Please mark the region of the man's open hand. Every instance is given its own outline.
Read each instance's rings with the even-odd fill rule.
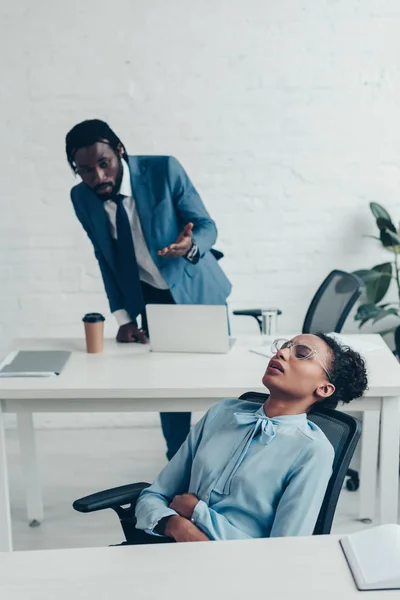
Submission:
[[[117,341],[121,343],[136,343],[147,344],[147,338],[145,332],[137,327],[134,323],[128,323],[121,326],[119,329],[117,336]]]
[[[192,517],[195,506],[198,504],[199,500],[194,494],[187,493],[182,495],[176,495],[173,499],[169,506],[169,507],[177,512],[181,516],[187,519],[191,519]]]
[[[193,223],[188,223],[178,237],[175,243],[168,246],[157,252],[158,256],[169,257],[183,257],[187,255],[192,246],[193,241],[192,238]]]

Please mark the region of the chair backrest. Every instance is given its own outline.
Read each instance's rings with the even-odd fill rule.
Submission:
[[[352,416],[337,410],[327,409],[315,409],[308,414],[308,419],[317,425],[323,432],[333,446],[335,455],[331,476],[314,530],[314,535],[330,534],[333,520],[338,500],[349,465],[361,434],[361,423]],[[247,392],[239,398],[262,403],[268,398],[268,394],[262,394],[254,392]]]
[[[355,275],[339,270],[333,270],[325,279],[314,296],[308,309],[303,326],[302,333],[313,333],[320,332],[324,333],[335,332],[340,332],[353,306],[361,294],[363,286],[363,282]]]
[[[334,449],[335,454],[332,473],[315,527],[314,531],[314,535],[330,534],[337,504],[339,497],[348,468],[361,434],[361,424],[359,420],[348,414],[337,410],[327,409],[315,410],[308,413],[308,419],[316,424],[324,433],[332,445]]]

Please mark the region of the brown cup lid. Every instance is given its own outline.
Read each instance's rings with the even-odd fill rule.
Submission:
[[[98,313],[88,313],[83,317],[82,321],[86,323],[91,323],[104,322],[105,318],[102,314]]]

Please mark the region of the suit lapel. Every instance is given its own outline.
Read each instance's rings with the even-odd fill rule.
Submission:
[[[144,164],[139,158],[130,156],[129,159],[129,163],[131,179],[132,192],[144,237],[149,250],[153,255],[152,240],[152,212],[154,203],[154,199]]]
[[[116,271],[113,242],[110,230],[110,223],[102,201],[85,185],[83,202],[87,210],[90,217],[91,228],[93,232],[93,236],[105,258],[114,272]]]

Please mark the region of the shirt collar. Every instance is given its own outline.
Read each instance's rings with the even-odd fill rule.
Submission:
[[[125,159],[122,159],[123,173],[120,189],[119,189],[118,193],[124,196],[131,197],[132,195],[132,190],[130,176],[130,172],[129,167]]]
[[[293,415],[284,415],[278,416],[271,418],[267,417],[264,411],[264,407],[263,405],[257,410],[255,414],[259,417],[267,419],[270,419],[273,423],[277,424],[286,425],[295,425],[299,426],[307,423],[307,417],[306,413],[297,414]]]

